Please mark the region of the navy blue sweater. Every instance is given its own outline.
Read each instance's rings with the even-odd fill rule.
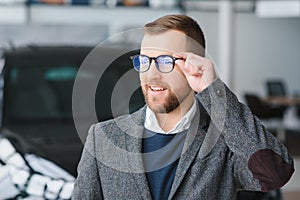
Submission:
[[[169,134],[155,133],[149,130],[145,129],[143,141],[143,153],[144,166],[146,171],[146,175],[149,185],[153,200],[167,200],[172,186],[179,160],[181,154],[187,131],[185,131],[175,134]]]

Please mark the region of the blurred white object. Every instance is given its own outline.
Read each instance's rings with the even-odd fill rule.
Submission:
[[[157,0],[149,0],[149,3],[150,7],[155,8],[171,8],[176,6],[177,2],[176,0],[163,0],[165,1]]]
[[[6,166],[1,166],[0,164],[0,199],[7,199],[17,195],[19,192],[13,184],[11,180],[11,178],[9,174],[8,167]]]
[[[26,0],[0,0],[0,5],[12,5],[21,4],[25,4]]]
[[[4,199],[13,198],[20,194],[27,194],[23,198],[32,200],[36,199],[43,200],[44,198],[51,199],[70,199],[72,194],[75,178],[67,172],[53,163],[47,160],[32,154],[21,155],[21,152],[17,152],[13,145],[12,145],[8,139],[0,137],[0,149],[1,147],[0,156],[0,199]]]
[[[47,189],[45,193],[45,197],[48,199],[54,199],[58,198],[59,191],[60,191],[63,186],[65,182],[61,180],[56,180],[52,181],[49,181],[47,184]]]
[[[23,190],[28,179],[30,175],[31,174],[27,171],[29,170],[21,170],[14,167],[8,165],[10,169],[9,172],[12,183],[13,183],[18,186],[21,190]]]
[[[36,196],[43,196],[44,192],[44,189],[47,183],[50,179],[50,178],[40,175],[33,174],[28,183],[28,185],[26,191],[28,194]]]
[[[1,151],[0,154],[0,159],[4,161],[6,161],[9,157],[10,156],[15,153],[15,149],[14,148],[11,144],[7,139],[1,139],[0,142]]]
[[[50,177],[56,179],[63,179],[67,181],[74,181],[74,177],[71,175],[66,171],[59,167],[55,164],[52,162],[37,156],[32,154],[26,154],[25,157],[28,162],[29,162],[31,167],[36,171],[42,174]]]
[[[74,186],[74,183],[73,182],[70,182],[66,183],[62,189],[61,193],[60,194],[60,198],[63,199],[70,199],[71,197]]]
[[[299,17],[300,15],[300,0],[257,0],[256,3],[255,11],[258,17]]]
[[[106,0],[106,5],[109,7],[115,7],[117,5],[118,1],[116,0]]]

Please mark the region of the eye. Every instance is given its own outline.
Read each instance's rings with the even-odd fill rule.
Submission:
[[[149,58],[145,56],[139,56],[139,60],[140,64],[145,64],[149,63]]]
[[[168,65],[169,64],[173,64],[173,61],[172,57],[165,55],[157,57],[157,62],[160,64]]]

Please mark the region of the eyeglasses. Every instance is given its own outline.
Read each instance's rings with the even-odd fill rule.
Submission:
[[[174,68],[176,59],[177,60],[183,60],[183,58],[176,58],[169,55],[160,55],[157,57],[149,57],[145,55],[135,55],[129,58],[133,59],[132,60],[134,68],[136,71],[141,73],[144,72],[148,71],[153,59],[155,62],[155,63],[157,70],[163,73],[168,73],[172,71]]]

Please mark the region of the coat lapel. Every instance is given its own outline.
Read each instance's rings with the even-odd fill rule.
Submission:
[[[198,107],[197,111],[193,120],[190,128],[187,134],[180,160],[179,161],[174,180],[169,196],[169,199],[172,199],[181,183],[187,171],[195,157],[198,153],[205,136],[206,130],[208,123],[209,118],[207,114],[201,104]]]
[[[128,123],[128,120],[125,120],[126,123],[127,121],[126,128],[122,130],[125,132],[125,143],[126,149],[128,153],[127,156],[129,167],[130,173],[136,183],[138,190],[139,188],[139,193],[143,199],[147,199],[151,200],[151,194],[150,190],[146,176],[143,163],[142,150],[142,139],[144,130],[144,126],[145,116],[146,107],[143,108],[136,112],[130,115],[130,120],[129,118],[130,123]]]

